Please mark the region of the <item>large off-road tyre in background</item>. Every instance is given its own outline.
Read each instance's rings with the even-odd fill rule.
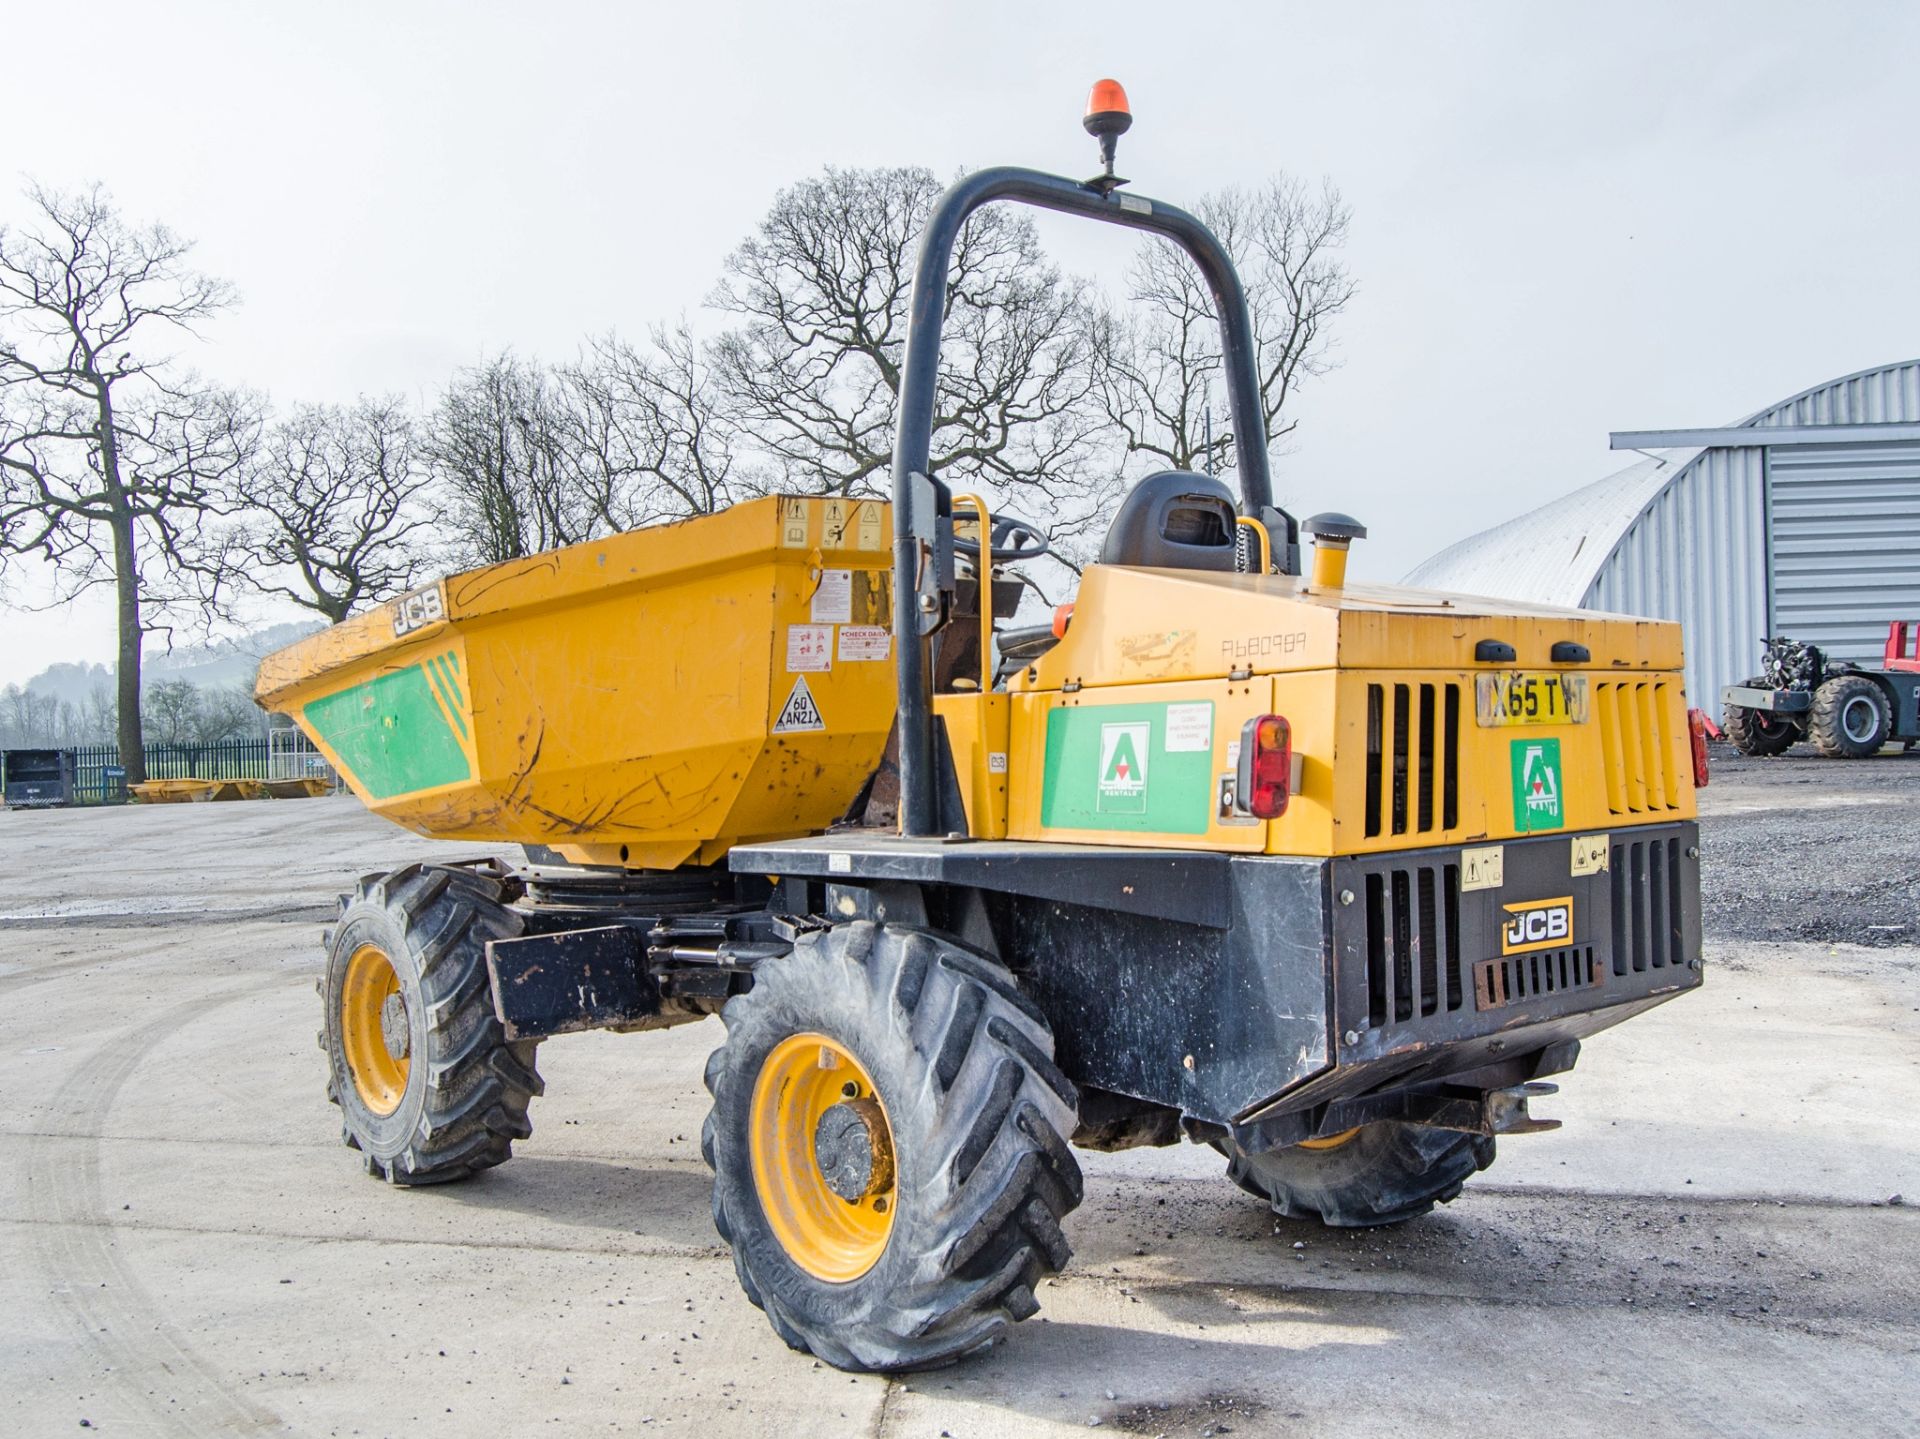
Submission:
[[[1394,1224],[1415,1218],[1458,1196],[1467,1178],[1494,1162],[1496,1141],[1489,1137],[1390,1121],[1366,1125],[1339,1136],[1256,1154],[1217,1144],[1229,1158],[1228,1177],[1284,1217],[1314,1218],[1331,1227],[1366,1227]]]
[[[361,1151],[368,1173],[400,1186],[460,1180],[510,1158],[512,1142],[529,1136],[528,1104],[543,1089],[534,1064],[535,1042],[508,1043],[495,1016],[484,948],[487,941],[519,935],[523,918],[508,906],[518,883],[491,862],[472,866],[413,865],[362,879],[353,894],[342,896],[340,917],[326,935],[326,969],[319,983],[325,1021],[319,1038],[329,1060],[328,1097],[342,1109],[344,1143]]]
[[[1891,714],[1886,694],[1875,681],[1858,674],[1838,676],[1823,683],[1815,693],[1809,724],[1809,733],[1821,755],[1834,758],[1860,758],[1876,753],[1889,737]]]
[[[1082,1199],[1082,1178],[1066,1139],[1075,1129],[1077,1093],[1054,1064],[1051,1029],[1000,964],[936,932],[861,921],[803,936],[790,955],[760,965],[751,991],[729,1002],[722,1014],[728,1033],[705,1071],[713,1102],[701,1141],[714,1175],[713,1216],[733,1254],[741,1286],[789,1345],[849,1371],[899,1371],[939,1366],[979,1348],[1036,1311],[1035,1287],[1070,1258],[1060,1221]]]
[[[1770,757],[1783,753],[1801,738],[1800,729],[1791,721],[1769,712],[1726,703],[1723,707],[1721,727],[1724,734],[1742,754],[1754,757]],[[1757,677],[1742,682],[1748,687],[1765,688],[1768,682]]]

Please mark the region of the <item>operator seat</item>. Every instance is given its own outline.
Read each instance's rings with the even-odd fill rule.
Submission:
[[[1222,571],[1236,570],[1237,513],[1232,493],[1218,478],[1198,473],[1169,470],[1148,475],[1133,487],[1114,516],[1100,554],[1100,563],[1141,567]]]

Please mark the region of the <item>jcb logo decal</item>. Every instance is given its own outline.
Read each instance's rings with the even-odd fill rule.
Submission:
[[[1570,896],[1551,899],[1530,901],[1503,906],[1506,917],[1502,932],[1502,954],[1512,954],[1551,948],[1571,942],[1573,928],[1573,900]]]

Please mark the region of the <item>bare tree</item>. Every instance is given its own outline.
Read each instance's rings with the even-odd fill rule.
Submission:
[[[258,729],[263,718],[245,687],[200,687],[185,679],[166,679],[151,685],[146,696],[146,739],[155,745],[175,750],[187,756],[189,775],[195,774],[208,749]]]
[[[1234,439],[1221,370],[1218,322],[1206,283],[1187,257],[1163,239],[1145,242],[1128,272],[1129,311],[1103,313],[1096,335],[1098,395],[1128,455],[1142,455],[1174,469],[1231,469]],[[1228,249],[1243,280],[1256,339],[1264,440],[1271,447],[1298,423],[1286,412],[1302,382],[1331,368],[1329,325],[1349,304],[1357,289],[1339,254],[1347,238],[1351,211],[1330,181],[1313,192],[1293,177],[1279,176],[1257,191],[1225,190],[1203,198],[1196,211]]]
[[[644,349],[612,334],[591,341],[578,362],[561,370],[562,403],[578,489],[605,530],[624,530],[663,520],[715,512],[735,500],[741,491],[738,430],[728,398],[718,386],[705,351],[684,321],[672,328],[655,327]]]
[[[412,586],[422,568],[428,517],[421,503],[427,475],[417,455],[413,420],[399,398],[363,399],[352,407],[303,405],[266,432],[256,460],[241,471],[235,497],[248,513],[236,540],[252,585],[264,593],[281,596],[339,623],[361,604],[389,597]]]
[[[70,195],[33,186],[27,196],[37,214],[30,228],[0,230],[0,556],[36,554],[53,564],[65,599],[95,584],[112,584],[118,601],[118,731],[130,781],[141,780],[141,641],[169,605],[183,598],[216,601],[226,573],[216,536],[202,523],[251,444],[258,426],[249,400],[175,372],[151,347],[166,331],[184,331],[231,303],[228,287],[187,267],[188,244],[160,225],[138,228],[123,220],[101,188]]]
[[[941,186],[925,169],[829,170],[780,192],[756,233],[735,251],[709,303],[736,321],[715,345],[716,376],[772,477],[785,489],[838,494],[879,494],[888,475],[917,241]],[[931,468],[950,483],[974,484],[1038,512],[1030,517],[1070,525],[1080,521],[1089,484],[1088,441],[1103,419],[1087,401],[1092,388],[1086,286],[1064,276],[1043,254],[1030,216],[996,205],[977,212],[962,230],[948,278],[944,339]]]
[[[429,421],[425,451],[437,491],[447,508],[454,561],[486,565],[589,539],[596,519],[572,477],[566,443],[567,429],[555,376],[546,366],[503,352],[477,366],[458,371]]]

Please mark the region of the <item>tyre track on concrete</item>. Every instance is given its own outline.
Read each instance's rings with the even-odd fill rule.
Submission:
[[[41,1139],[28,1140],[24,1167],[39,1259],[47,1274],[50,1293],[83,1351],[98,1360],[93,1378],[110,1391],[123,1421],[146,1424],[149,1432],[195,1439],[214,1433],[286,1432],[282,1419],[237,1392],[219,1370],[200,1355],[120,1253],[119,1239],[128,1231],[109,1225],[101,1197],[100,1140],[105,1121],[120,1093],[150,1051],[199,1017],[287,981],[277,974],[175,1003],[137,1027],[108,1039],[58,1089],[47,1107],[88,1139],[78,1146]]]
[[[106,941],[93,953],[53,960],[0,973],[0,995],[11,994],[49,980],[110,967],[117,971],[140,962],[180,950],[186,941],[184,934],[157,939],[140,947],[126,947]],[[263,919],[261,915],[247,915],[240,918],[249,923],[263,922],[281,925],[296,925],[304,931],[306,920]],[[0,941],[13,929],[30,930],[33,926],[11,926],[0,922]],[[329,917],[335,912],[330,905],[323,911],[316,909],[312,913]],[[59,934],[71,934],[82,925],[71,927],[59,926]],[[108,924],[99,927],[111,934],[124,927]],[[171,926],[150,923],[140,928],[165,930]],[[316,940],[321,924],[315,919],[314,936]]]
[[[48,961],[44,963],[0,973],[0,994],[9,994],[41,982],[93,969],[118,968],[160,955],[178,946],[178,940],[161,940],[136,949],[110,948],[103,947],[95,953]],[[0,927],[0,935],[4,935],[5,929]]]

